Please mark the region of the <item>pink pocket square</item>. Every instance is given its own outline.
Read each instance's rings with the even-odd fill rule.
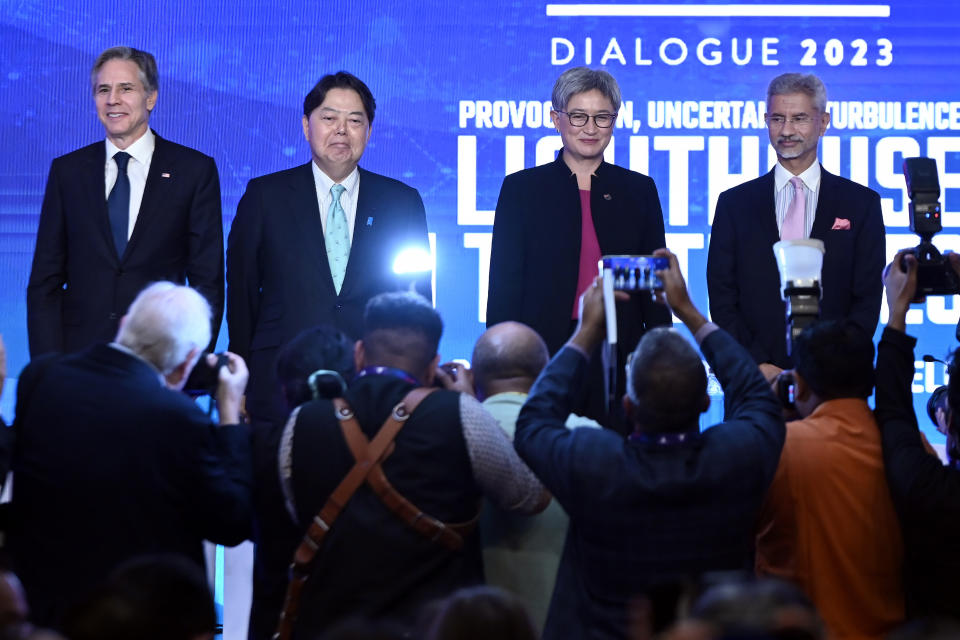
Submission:
[[[830,230],[849,230],[851,227],[850,221],[847,219],[839,218],[835,218],[833,225]]]

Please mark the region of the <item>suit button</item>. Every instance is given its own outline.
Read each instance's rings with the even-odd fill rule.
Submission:
[[[336,305],[336,309],[338,310],[342,310],[343,306],[341,303],[337,303]]]
[[[117,269],[116,274],[118,276],[122,276],[123,274],[124,273],[122,269]]]

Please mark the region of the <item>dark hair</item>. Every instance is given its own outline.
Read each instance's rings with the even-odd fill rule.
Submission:
[[[536,640],[538,635],[528,613],[518,598],[496,587],[478,586],[459,590],[436,605],[432,621],[428,623],[426,640],[487,640],[493,638],[500,640]]]
[[[874,384],[874,346],[871,337],[857,325],[849,321],[819,321],[802,332],[793,342],[793,356],[796,370],[816,394],[824,400],[840,398],[867,398],[871,395]]]
[[[627,391],[634,406],[634,421],[646,431],[679,431],[688,429],[695,424],[701,412],[703,399],[707,388],[706,370],[701,359],[688,340],[670,328],[660,327],[647,332],[643,337],[634,352],[627,371]]]
[[[128,60],[133,62],[138,66],[140,79],[147,94],[152,93],[158,89],[158,73],[156,61],[153,55],[148,52],[125,46],[119,46],[107,49],[98,56],[91,71],[91,82],[95,91],[96,77],[103,65],[110,60],[115,59]]]
[[[475,386],[486,396],[487,385],[492,381],[516,378],[536,379],[549,360],[549,352],[542,338],[532,329],[520,323],[498,323],[490,328],[478,339],[471,356],[471,367],[474,377]],[[510,332],[509,339],[505,339],[503,332]],[[513,327],[504,326],[508,324]]]
[[[323,76],[305,97],[304,102],[304,116],[309,117],[312,112],[323,103],[328,91],[335,88],[354,90],[359,96],[363,105],[368,121],[372,125],[376,108],[376,104],[372,93],[365,83],[352,74],[344,71],[340,71]]]
[[[779,579],[750,577],[725,581],[709,586],[694,604],[689,618],[706,623],[713,627],[717,637],[817,639],[824,636],[822,624],[813,605],[800,588],[793,584]],[[788,610],[802,615],[784,616]]]
[[[390,292],[377,295],[368,302],[365,309],[363,341],[367,359],[373,364],[388,364],[400,360],[408,363],[412,373],[419,373],[425,370],[436,355],[443,328],[441,317],[427,300],[418,294],[410,292]]]
[[[214,632],[217,624],[214,602],[204,574],[196,564],[184,556],[175,553],[136,558],[126,563],[113,572],[104,583],[68,613],[64,621],[64,631],[71,640],[127,640],[134,637],[143,640],[189,640],[201,634]]]
[[[353,342],[343,333],[330,325],[322,325],[303,331],[288,342],[280,349],[276,361],[277,380],[283,389],[288,405],[292,408],[312,399],[314,394],[309,382],[310,375],[320,369],[335,371],[344,379],[348,379],[353,370]],[[327,381],[316,390],[324,397],[333,397],[340,394],[340,389],[328,388]]]

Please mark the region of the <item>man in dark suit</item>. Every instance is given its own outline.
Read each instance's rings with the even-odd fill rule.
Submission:
[[[223,238],[218,171],[212,158],[159,137],[149,127],[149,118],[158,98],[158,79],[155,58],[149,53],[124,46],[104,50],[93,67],[91,78],[98,115],[106,130],[106,139],[53,160],[42,207],[27,294],[28,333],[31,357],[50,352],[74,352],[96,343],[109,341],[116,333],[118,321],[139,291],[153,281],[166,280],[181,283],[187,282],[207,298],[213,310],[211,344],[215,342],[223,310]]]
[[[247,359],[252,375],[246,401],[247,410],[256,421],[281,419],[286,416],[273,365],[279,347],[304,329],[329,323],[355,339],[361,330],[364,305],[374,294],[409,287],[414,277],[395,274],[394,265],[399,254],[412,246],[429,251],[425,211],[418,191],[400,182],[357,167],[369,139],[376,101],[366,84],[347,72],[324,76],[304,99],[303,132],[312,150],[312,163],[251,180],[239,204],[229,236],[227,254],[227,317],[231,350]],[[430,299],[429,273],[417,277],[418,290]]]
[[[228,365],[220,369],[217,396],[220,426],[213,425],[191,398],[179,392],[210,339],[210,306],[198,292],[166,281],[150,285],[133,302],[114,343],[95,345],[75,354],[45,356],[31,361],[18,381],[13,460],[14,483],[9,544],[17,573],[23,580],[36,622],[55,625],[74,597],[78,597],[124,560],[146,553],[177,552],[203,564],[202,539],[233,546],[248,537],[252,515],[249,430],[239,423],[240,404],[248,373],[242,358],[227,353]],[[6,474],[8,460],[4,459],[0,472]]]
[[[818,142],[829,125],[824,84],[815,76],[790,73],[776,77],[768,87],[766,123],[779,162],[768,174],[722,193],[717,203],[708,256],[707,277],[712,319],[748,349],[769,380],[793,364],[786,350],[785,306],[780,293],[781,283],[772,245],[780,240],[811,238],[822,240],[826,246],[820,283],[822,288],[821,318],[851,320],[872,336],[878,323],[882,293],[881,272],[885,259],[885,232],[878,193],[824,170],[817,160]]]
[[[547,639],[627,638],[630,603],[657,583],[694,579],[708,571],[752,570],[754,526],[762,501],[774,476],[785,433],[780,406],[744,348],[702,316],[690,300],[675,255],[663,249],[655,252],[669,259],[669,268],[660,272],[666,303],[693,335],[721,383],[731,406],[726,422],[700,432],[699,415],[709,407],[706,372],[699,355],[686,338],[669,328],[654,328],[641,339],[628,366],[627,395],[623,401],[632,432],[628,440],[602,429],[568,429],[565,425],[573,400],[589,372],[588,358],[605,336],[605,321],[601,287],[594,283],[583,296],[582,315],[575,333],[540,374],[518,418],[514,443],[516,450],[571,518],[543,637]]]

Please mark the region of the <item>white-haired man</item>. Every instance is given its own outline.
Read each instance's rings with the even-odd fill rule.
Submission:
[[[221,426],[215,427],[188,395],[179,393],[210,337],[210,306],[201,294],[187,287],[161,281],[139,293],[121,322],[115,343],[96,345],[73,355],[44,357],[31,362],[20,376],[14,426],[16,439],[12,461],[14,485],[9,547],[38,623],[55,626],[71,601],[125,560],[144,553],[179,552],[202,564],[202,539],[229,545],[237,544],[247,537],[251,518],[249,433],[239,422],[240,404],[248,374],[244,361],[236,355],[227,353],[227,365],[220,368],[217,395]]]

